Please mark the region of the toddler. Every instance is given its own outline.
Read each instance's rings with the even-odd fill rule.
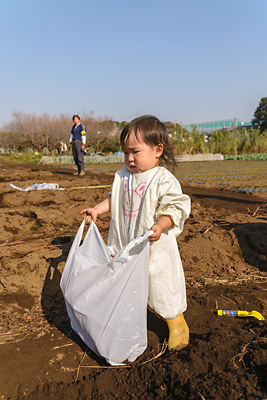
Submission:
[[[110,192],[105,200],[94,207],[82,210],[81,214],[85,213],[86,222],[96,221],[98,215],[106,212],[111,211],[111,217],[108,241],[108,245],[113,247],[116,252],[121,250],[128,243],[150,229],[154,232],[149,238],[150,242],[149,281],[149,294],[148,305],[166,320],[169,330],[168,349],[180,350],[189,344],[189,330],[183,314],[187,306],[184,274],[176,239],[183,229],[184,221],[188,218],[190,211],[190,198],[182,192],[179,182],[165,167],[160,166],[161,162],[169,163],[174,162],[174,156],[169,143],[168,133],[164,124],[154,116],[146,115],[132,120],[123,130],[120,137],[121,145],[125,155],[125,166],[116,173]]]

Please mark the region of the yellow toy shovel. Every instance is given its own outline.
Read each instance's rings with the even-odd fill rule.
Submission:
[[[264,320],[264,318],[259,312],[255,311],[247,312],[249,311],[231,310],[217,310],[217,314],[220,316],[224,316],[247,317],[254,317],[262,321]]]

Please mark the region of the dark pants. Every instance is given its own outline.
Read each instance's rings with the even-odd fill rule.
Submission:
[[[78,173],[80,173],[82,171],[84,171],[84,153],[81,149],[82,144],[82,140],[73,140],[72,147],[72,149],[74,161],[78,168]]]

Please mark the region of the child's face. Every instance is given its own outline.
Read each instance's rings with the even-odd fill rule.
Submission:
[[[134,174],[138,174],[149,170],[159,165],[159,159],[162,154],[163,150],[163,145],[161,144],[154,146],[149,145],[145,143],[139,134],[136,139],[135,133],[130,133],[127,139],[124,144],[123,150],[125,155],[125,165],[129,171],[133,172]]]

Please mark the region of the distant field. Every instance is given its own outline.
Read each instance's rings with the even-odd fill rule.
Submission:
[[[227,161],[185,163],[180,163],[176,175],[179,180],[189,182],[208,184],[224,185],[229,188],[229,187],[243,189],[247,189],[250,191],[267,191],[267,161],[235,161],[231,160]]]
[[[178,168],[175,174],[181,182],[202,184],[221,185],[228,188],[243,189],[256,192],[259,191],[267,192],[267,161],[247,161],[223,160],[225,161],[201,162],[182,162],[178,164]],[[86,169],[95,170],[106,172],[114,172],[121,168],[123,164],[97,164],[92,165],[86,165]]]

